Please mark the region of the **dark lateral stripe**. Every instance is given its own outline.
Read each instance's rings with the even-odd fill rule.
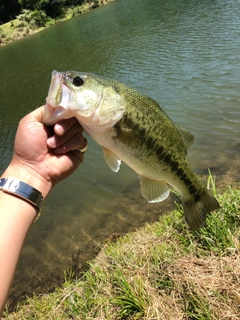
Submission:
[[[183,169],[179,168],[179,163],[176,161],[172,160],[172,159],[171,155],[166,153],[163,149],[163,147],[159,147],[157,151],[157,156],[159,160],[170,166],[172,172],[176,173],[176,174],[184,183],[187,187],[191,195],[195,195],[197,193],[197,189],[196,188],[192,183],[190,179],[188,178]]]
[[[146,145],[148,150],[153,150],[155,151],[159,161],[161,161],[170,166],[172,172],[176,173],[180,180],[182,180],[186,186],[190,194],[194,196],[194,199],[196,203],[200,198],[198,191],[189,178],[188,178],[183,169],[179,168],[179,163],[176,161],[172,160],[172,156],[165,151],[163,147],[158,145],[158,143],[156,139],[155,140],[151,137],[149,137],[145,140],[146,135],[146,131],[145,128],[141,127],[137,124],[133,122],[131,118],[130,118],[125,114],[122,120],[124,124],[125,125],[130,128],[135,132],[136,132],[142,141],[146,140]]]

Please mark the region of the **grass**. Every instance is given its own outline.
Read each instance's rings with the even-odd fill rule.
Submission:
[[[26,22],[22,22],[17,19],[16,19],[4,24],[0,26],[0,45],[5,45],[9,43],[20,39],[26,36],[42,30],[45,28],[43,27],[37,27],[37,26],[33,24],[31,25]]]
[[[88,11],[92,9],[94,4],[100,6],[115,0],[108,0],[96,1],[96,0],[89,3],[83,3],[82,5],[71,7],[65,8],[65,12],[60,16],[54,19],[47,16],[46,22],[40,28],[37,22],[34,18],[30,21],[23,19],[24,14],[19,15],[17,18],[11,21],[4,24],[0,25],[0,46],[2,46],[22,38],[40,31],[47,27],[51,26],[57,23],[64,21],[81,14]],[[26,12],[29,11],[27,14],[29,15],[32,12],[28,10],[22,10]]]
[[[239,254],[240,244],[240,191],[229,188],[221,195],[217,197],[221,205],[221,209],[208,216],[206,226],[195,232],[190,231],[183,220],[183,213],[180,205],[175,211],[160,217],[159,221],[120,238],[114,243],[106,243],[95,259],[89,263],[89,268],[80,279],[76,280],[72,272],[65,272],[65,283],[53,293],[33,297],[28,299],[24,305],[19,305],[15,313],[4,312],[4,317],[9,320],[18,319],[41,319],[83,319],[130,320],[143,319],[147,320],[164,319],[204,320],[235,319],[240,319],[240,258]],[[212,176],[209,181],[209,185],[216,194],[215,182]]]

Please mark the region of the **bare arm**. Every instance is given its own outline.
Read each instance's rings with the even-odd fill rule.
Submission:
[[[45,127],[42,123],[43,106],[42,106],[25,117],[20,121],[15,140],[14,151],[11,162],[5,171],[1,176],[2,178],[13,177],[18,179],[30,185],[40,191],[43,195],[45,199],[55,184],[67,177],[78,167],[83,160],[83,154],[78,149],[84,147],[85,141],[82,135],[82,128],[74,118],[62,121],[53,127],[49,128]],[[1,315],[11,284],[23,244],[28,231],[36,217],[37,209],[34,205],[13,195],[0,191],[0,315]]]

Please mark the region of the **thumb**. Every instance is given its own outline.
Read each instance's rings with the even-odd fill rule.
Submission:
[[[43,122],[44,106],[45,105],[38,107],[38,108],[31,112],[31,116],[38,122],[43,123]]]

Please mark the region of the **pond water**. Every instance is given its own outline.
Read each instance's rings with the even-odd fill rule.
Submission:
[[[45,102],[50,81],[51,72],[54,68],[59,71],[74,70],[95,73],[120,80],[154,98],[177,124],[190,131],[195,136],[195,141],[188,154],[190,162],[196,172],[206,178],[208,167],[216,177],[218,187],[229,185],[239,186],[240,158],[239,128],[240,124],[240,96],[239,92],[240,78],[240,0],[192,0],[168,0],[119,0],[47,29],[41,32],[0,48],[0,104],[1,108],[0,129],[0,169],[2,173],[11,158],[14,136],[18,122],[24,115]],[[92,258],[105,240],[113,234],[121,234],[135,229],[147,222],[152,222],[158,219],[159,215],[174,207],[172,196],[162,204],[148,204],[141,198],[138,176],[123,164],[118,174],[112,172],[104,161],[100,147],[88,138],[90,146],[86,154],[84,164],[68,179],[57,186],[49,197],[42,216],[30,231],[23,249],[11,294],[12,299],[17,299],[26,293],[37,292],[45,292],[52,289],[62,278],[64,270],[70,267],[77,272],[86,266],[86,261]]]

